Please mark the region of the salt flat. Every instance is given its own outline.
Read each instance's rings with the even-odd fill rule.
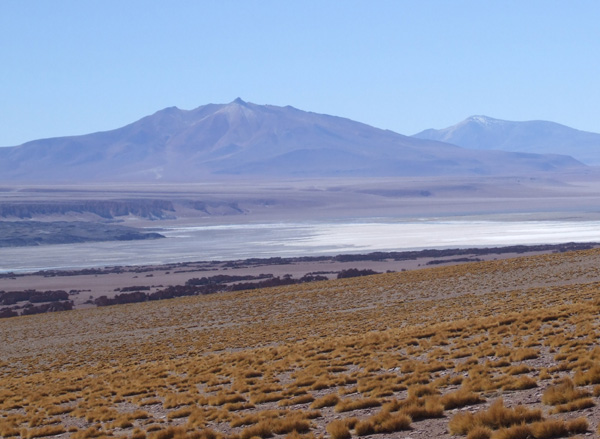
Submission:
[[[469,247],[490,247],[520,244],[547,244],[567,242],[600,242],[600,221],[589,220],[577,221],[524,221],[515,216],[502,216],[502,221],[491,217],[483,219],[464,219],[448,218],[396,220],[382,218],[320,222],[237,224],[209,226],[164,227],[157,229],[166,239],[152,241],[87,243],[0,249],[0,272],[20,272],[47,269],[64,269],[98,267],[117,265],[145,265],[192,261],[324,255],[378,251],[397,251],[436,248]]]

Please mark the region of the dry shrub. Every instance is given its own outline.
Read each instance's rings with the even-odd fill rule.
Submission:
[[[168,428],[160,430],[153,434],[149,439],[177,439],[185,437],[187,432],[184,428],[180,427],[168,427]]]
[[[19,436],[20,434],[20,430],[14,427],[8,426],[3,426],[1,427],[0,428],[0,435],[4,438]]]
[[[321,378],[312,385],[311,388],[313,390],[321,390],[330,388],[335,386],[335,382],[332,380],[328,378]]]
[[[317,439],[313,433],[303,434],[301,434],[296,431],[291,431],[293,432],[289,433],[285,436],[285,439]],[[231,437],[231,439],[235,439],[235,435]],[[322,435],[318,438],[322,439]]]
[[[561,437],[568,435],[568,430],[565,421],[561,420],[553,419],[548,420],[534,423],[530,425],[531,432],[533,436],[537,439],[545,439]]]
[[[365,420],[358,422],[355,427],[356,435],[363,436],[376,433],[391,433],[410,429],[411,418],[407,415],[403,413],[395,413],[393,414],[385,410],[383,410]]]
[[[307,420],[292,416],[292,417],[281,419],[279,419],[272,421],[272,429],[274,433],[279,434],[284,434],[289,433],[293,431],[300,433],[307,433],[310,429],[310,424]]]
[[[253,394],[251,397],[251,403],[257,404],[280,401],[286,397],[281,393],[277,392],[275,393],[263,393]]]
[[[140,406],[143,406],[161,404],[162,402],[160,399],[156,398],[151,398],[149,399],[143,400],[138,402],[139,407]]]
[[[522,376],[518,378],[509,381],[501,387],[504,390],[524,390],[533,388],[537,387],[537,383],[535,379],[529,376]]]
[[[443,415],[444,408],[439,399],[439,397],[431,397],[418,399],[414,398],[410,398],[402,402],[400,412],[408,416],[413,420],[417,421],[418,420],[442,417]]]
[[[145,439],[147,438],[146,434],[147,433],[136,428],[128,438],[129,439]]]
[[[475,414],[467,413],[458,413],[450,420],[449,425],[450,433],[455,434],[466,435],[477,426],[484,426],[493,429],[507,428],[522,423],[529,423],[542,420],[542,415],[541,410],[537,409],[532,410],[520,405],[513,408],[506,408],[501,397],[491,405],[487,411],[479,412]]]
[[[520,425],[515,425],[508,427],[499,429],[492,434],[491,439],[531,439],[532,435],[529,425],[522,424]]]
[[[351,434],[349,429],[345,422],[341,420],[335,420],[327,425],[326,430],[330,435],[332,439],[351,439]]]
[[[595,403],[592,398],[582,398],[568,403],[555,406],[552,413],[562,413],[582,410],[588,408],[594,407]]]
[[[542,398],[542,403],[555,406],[568,403],[580,399],[589,397],[590,393],[583,389],[576,389],[574,383],[568,376],[562,379],[560,384],[548,387],[543,393]]]
[[[69,413],[74,410],[74,407],[56,406],[54,406],[47,409],[47,414],[51,416],[61,415],[64,414]]]
[[[133,427],[133,423],[130,420],[126,419],[121,419],[116,421],[112,424],[119,428],[124,429],[128,428]]]
[[[246,400],[243,396],[239,394],[226,395],[220,394],[222,395],[216,395],[208,399],[209,405],[215,406],[219,406],[230,403],[235,403],[246,402]]]
[[[233,420],[230,422],[230,426],[235,428],[236,427],[247,425],[255,424],[259,422],[259,415],[255,413],[251,414],[248,414],[242,417],[237,418]]]
[[[184,393],[180,393],[178,394],[168,394],[165,398],[163,405],[165,409],[176,408],[180,406],[189,405],[193,404],[197,402],[195,397],[190,394]]]
[[[574,381],[576,385],[581,385],[600,384],[600,365],[596,364],[589,369],[585,372],[578,371],[574,377]]]
[[[106,432],[101,430],[99,426],[93,426],[91,427],[90,427],[85,430],[81,430],[71,434],[71,439],[85,439],[94,438],[102,436],[106,434]]]
[[[279,401],[278,405],[281,406],[289,406],[301,404],[310,403],[314,401],[315,400],[313,396],[309,394],[304,394],[306,395],[301,395],[295,398],[287,399]]]
[[[440,401],[443,406],[445,410],[449,410],[462,407],[469,405],[479,404],[486,401],[479,396],[479,395],[465,388],[461,388],[456,391],[448,393],[442,396]]]
[[[538,357],[538,351],[532,348],[519,348],[510,355],[511,360],[514,361],[523,361],[525,360],[534,359]]]
[[[183,407],[179,409],[169,413],[167,417],[169,418],[167,419],[175,419],[187,417],[192,413],[192,408],[188,407]]]
[[[371,398],[362,398],[364,399],[350,400],[340,400],[335,406],[335,411],[339,413],[344,412],[362,409],[376,407],[380,406],[381,402],[375,399]]]
[[[465,378],[459,375],[451,378],[450,379],[448,383],[450,385],[461,385]]]
[[[511,366],[511,362],[506,359],[499,359],[501,360],[487,362],[486,365],[493,368],[501,368]]]
[[[65,428],[61,425],[48,425],[37,429],[29,430],[26,435],[27,439],[35,438],[39,437],[52,436],[60,434],[65,433]]]
[[[311,409],[320,409],[324,407],[332,407],[337,404],[340,400],[339,396],[336,395],[332,393],[333,394],[323,396],[320,398],[315,399],[313,403],[310,406]]]
[[[513,366],[508,369],[507,372],[510,375],[518,375],[530,372],[531,370],[527,365],[521,364],[522,365]]]
[[[255,405],[250,403],[243,403],[239,402],[241,403],[228,403],[223,406],[223,409],[230,412],[251,409],[255,408]]]
[[[584,417],[581,417],[567,421],[567,429],[569,432],[569,434],[576,434],[583,433],[587,432],[589,428],[589,424],[588,420]]]
[[[420,398],[420,397],[428,395],[436,395],[440,393],[433,386],[429,385],[417,385],[411,386],[408,390],[408,397]]]
[[[457,435],[466,435],[472,430],[479,426],[476,424],[475,415],[467,412],[465,413],[459,413],[454,416],[449,422],[448,426],[450,434]]]
[[[490,439],[492,432],[489,428],[481,426],[476,426],[469,432],[466,439]]]
[[[240,436],[241,439],[249,439],[254,437],[267,438],[273,436],[273,432],[271,426],[271,422],[267,421],[262,421],[257,424],[248,427],[241,431]]]
[[[154,431],[158,431],[162,429],[160,425],[156,424],[150,424],[150,425],[146,427],[146,432],[149,433]]]

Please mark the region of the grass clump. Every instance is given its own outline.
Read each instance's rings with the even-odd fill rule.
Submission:
[[[548,387],[542,394],[542,403],[553,406],[564,404],[580,399],[589,397],[590,393],[583,389],[576,389],[573,381],[569,377],[565,377],[558,385]]]
[[[536,359],[539,355],[538,351],[532,348],[519,348],[510,355],[511,360],[514,361],[523,361],[531,359]]]
[[[587,432],[589,428],[589,424],[588,420],[584,417],[580,417],[567,421],[567,428],[570,434],[578,434]]]
[[[492,434],[492,430],[487,427],[481,426],[476,426],[468,433],[467,438],[468,439],[490,439]]]
[[[255,437],[268,438],[273,436],[273,431],[271,427],[271,422],[265,420],[260,422],[257,424],[248,427],[241,431],[240,436],[241,439],[249,439]]]
[[[446,394],[442,396],[440,401],[443,406],[445,410],[449,410],[466,406],[471,405],[477,404],[485,402],[485,400],[475,393],[465,388],[460,388],[459,390],[452,392]]]
[[[331,439],[351,439],[351,433],[345,421],[339,420],[335,420],[327,425],[326,429],[327,433],[331,436]]]
[[[591,368],[584,372],[578,371],[574,377],[574,381],[576,385],[581,385],[600,384],[600,365],[596,364],[591,367]]]
[[[306,395],[301,395],[294,398],[282,400],[279,401],[278,405],[281,406],[289,406],[301,404],[310,403],[314,401],[315,400],[313,396],[309,394],[304,394]]]
[[[375,407],[381,406],[381,402],[379,400],[371,398],[362,398],[364,399],[350,400],[340,400],[335,406],[335,411],[339,413]]]
[[[458,413],[449,421],[449,429],[451,434],[466,435],[476,427],[483,426],[494,430],[511,427],[515,425],[534,422],[542,420],[542,414],[541,410],[537,409],[530,410],[523,406],[518,406],[514,408],[508,408],[504,406],[503,398],[499,398],[490,406],[488,410],[474,414],[468,413]]]
[[[592,398],[582,398],[568,403],[555,406],[552,412],[555,413],[562,413],[582,410],[588,408],[595,406],[595,403]]]
[[[429,397],[427,398],[410,398],[402,402],[400,409],[400,412],[408,416],[415,421],[424,419],[428,419],[442,417],[443,415],[444,408],[438,397]]]
[[[595,403],[591,397],[590,399],[591,393],[584,389],[577,389],[574,382],[568,377],[564,377],[558,385],[548,387],[544,392],[542,396],[542,401],[544,404],[554,406],[553,413],[561,413],[581,410],[587,408],[593,407]]]
[[[60,434],[65,433],[65,428],[61,425],[48,425],[37,429],[29,430],[26,435],[27,439],[37,438],[40,437],[52,436]]]
[[[377,433],[391,433],[410,429],[411,419],[409,416],[403,413],[392,413],[386,410],[383,410],[365,420],[358,422],[355,427],[355,431],[358,436],[364,436]]]
[[[315,400],[314,401],[310,406],[311,409],[319,409],[321,408],[334,406],[340,402],[340,398],[335,394],[329,394]]]

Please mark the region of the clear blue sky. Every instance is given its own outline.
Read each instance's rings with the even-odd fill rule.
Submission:
[[[39,138],[80,134],[117,128],[170,105],[188,110],[208,103],[227,103],[238,97],[259,104],[290,105],[305,110],[342,116],[407,135],[428,128],[446,127],[476,113],[507,120],[550,120],[581,129],[600,133],[600,1],[514,0],[414,0],[410,1],[256,0],[155,1],[121,0],[1,0],[0,5],[0,145],[8,146]]]

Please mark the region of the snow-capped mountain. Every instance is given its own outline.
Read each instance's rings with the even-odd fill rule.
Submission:
[[[497,150],[543,154],[560,154],[569,155],[589,165],[600,165],[600,134],[577,130],[557,123],[545,121],[537,121],[515,122],[496,119],[485,116],[473,116],[455,125],[439,130],[429,129],[414,135],[415,138],[441,141],[450,143],[467,148],[483,150]]]

